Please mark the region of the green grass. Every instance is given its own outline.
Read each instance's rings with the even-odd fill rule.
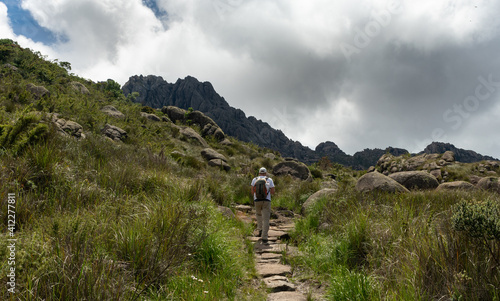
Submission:
[[[246,239],[253,228],[221,216],[216,205],[229,206],[237,202],[249,203],[249,178],[235,176],[243,167],[238,160],[233,160],[234,174],[209,168],[200,155],[201,148],[180,139],[178,128],[167,122],[153,122],[140,117],[143,107],[126,99],[113,81],[96,83],[78,78],[57,64],[43,60],[42,56],[20,48],[5,40],[0,40],[0,104],[1,141],[0,158],[0,213],[7,215],[7,193],[16,192],[16,296],[11,295],[5,290],[0,291],[0,299],[16,298],[22,300],[148,300],[262,300],[266,298],[252,285],[255,277],[252,246]],[[84,127],[86,138],[79,140],[59,135],[51,122],[52,113],[58,113],[59,117],[77,122]],[[0,279],[7,283],[7,223],[2,223],[0,227],[2,239],[0,245]],[[117,143],[103,137],[100,131],[107,122],[128,131],[128,140]],[[259,150],[235,141],[234,146],[217,149],[228,157],[243,158]],[[29,82],[47,88],[51,94],[39,100],[24,89]],[[99,110],[105,105],[113,105],[127,116],[121,119],[110,117]],[[78,81],[89,89],[90,95],[83,95],[72,88],[71,81]],[[174,151],[182,152],[182,160],[169,155]],[[4,62],[18,67],[17,72],[4,67]],[[153,110],[156,115],[163,116],[159,110]],[[214,148],[218,145],[209,139]]]
[[[498,201],[498,195],[480,191],[472,193],[461,192],[415,192],[397,195],[387,194],[362,194],[357,192],[350,186],[341,187],[336,197],[324,203],[298,222],[292,238],[304,255],[291,259],[297,270],[302,270],[305,278],[321,279],[323,283],[329,287],[328,292],[331,300],[424,300],[449,298],[455,300],[498,300],[498,292],[500,288],[500,275],[496,259],[500,251],[500,240],[491,239],[484,243],[483,237],[475,238],[452,228],[452,220],[454,209],[462,200],[487,199]],[[320,231],[319,226],[325,224],[329,227],[323,227]]]

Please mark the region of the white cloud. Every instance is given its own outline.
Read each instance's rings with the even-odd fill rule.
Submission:
[[[0,2],[0,32],[2,33],[2,37],[4,38],[8,38],[12,39],[14,36],[14,34],[9,23],[7,6],[3,3]]]
[[[157,0],[157,6],[168,13],[160,20],[139,0],[122,1],[118,0],[22,0],[22,6],[30,11],[39,24],[60,35],[60,41],[49,48],[19,36],[23,43],[52,57],[71,62],[75,73],[94,80],[114,79],[123,84],[132,74],[158,74],[170,82],[191,74],[202,81],[210,81],[218,92],[232,105],[281,129],[292,138],[312,147],[321,141],[332,140],[349,153],[369,147],[403,146],[412,151],[432,141],[432,129],[445,126],[442,113],[469,95],[477,83],[478,76],[490,74],[500,67],[500,21],[497,17],[500,2],[496,0],[454,0],[432,1],[365,0],[361,1],[299,0]],[[477,115],[491,121],[493,101],[479,108]],[[12,35],[4,12],[0,12],[0,29]],[[464,127],[456,131],[456,137],[470,137],[472,133]],[[348,59],[342,45],[353,45],[355,51]]]

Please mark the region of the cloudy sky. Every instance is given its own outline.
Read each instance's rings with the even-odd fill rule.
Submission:
[[[230,104],[284,132],[288,137],[314,149],[322,141],[332,141],[349,154],[368,148],[402,147],[416,153],[433,141],[448,142],[456,146],[500,158],[500,0],[359,0],[21,0],[1,0],[0,5],[0,37],[16,39],[22,46],[43,52],[50,58],[71,62],[75,74],[97,81],[111,78],[123,85],[131,75],[159,75],[171,83],[188,75],[212,83],[217,91]]]

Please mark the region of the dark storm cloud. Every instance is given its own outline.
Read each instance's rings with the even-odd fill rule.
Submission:
[[[500,21],[497,16],[500,6],[500,1],[451,0],[393,1],[371,0],[361,1],[209,0],[134,0],[125,5],[119,0],[84,0],[79,4],[92,9],[74,11],[72,1],[23,0],[23,8],[29,10],[40,25],[58,31],[69,39],[51,47],[63,59],[70,61],[78,74],[95,79],[114,78],[123,84],[132,74],[158,74],[171,82],[190,74],[202,81],[210,81],[218,92],[232,105],[282,130],[289,137],[313,148],[322,141],[331,140],[350,153],[369,147],[385,148],[390,145],[418,151],[437,138],[457,146],[500,157],[498,134],[493,130],[499,126],[499,87],[495,84],[500,81]],[[72,26],[76,20],[78,27]]]

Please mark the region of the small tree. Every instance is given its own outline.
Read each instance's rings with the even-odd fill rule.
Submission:
[[[325,156],[318,161],[318,165],[320,169],[324,170],[328,170],[329,169],[333,166],[329,158]]]

